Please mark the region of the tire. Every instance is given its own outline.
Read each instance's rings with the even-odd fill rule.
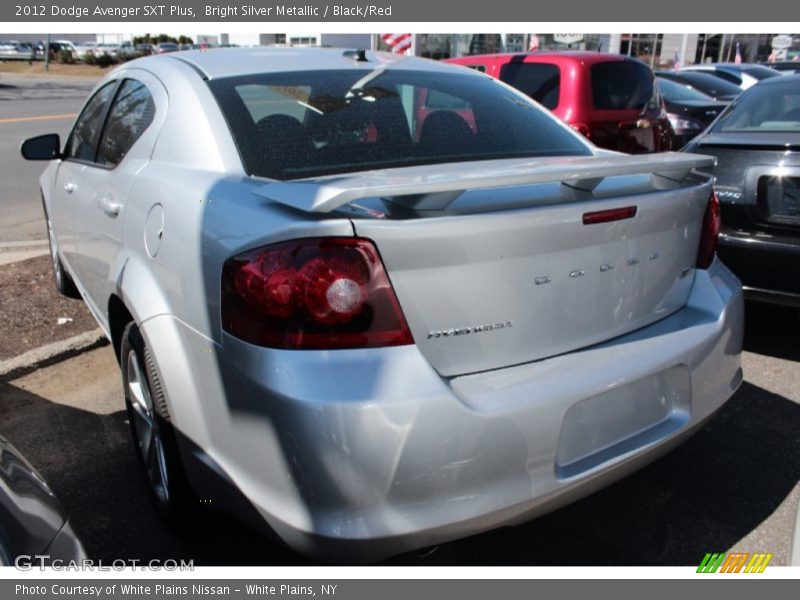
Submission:
[[[183,530],[199,512],[199,504],[188,483],[181,460],[175,433],[152,355],[135,323],[131,322],[126,327],[122,335],[120,357],[124,396],[134,449],[144,477],[150,498],[162,519],[171,527]]]
[[[81,298],[80,294],[71,276],[67,273],[59,256],[54,234],[53,227],[45,206],[44,211],[47,229],[50,254],[56,288],[59,293],[67,297],[77,299]]]

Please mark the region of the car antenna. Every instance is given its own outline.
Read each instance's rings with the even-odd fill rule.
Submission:
[[[363,47],[355,50],[348,50],[343,53],[343,56],[351,58],[354,57],[356,62],[368,62],[366,55],[366,51]]]

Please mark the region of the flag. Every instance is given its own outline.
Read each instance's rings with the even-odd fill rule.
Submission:
[[[412,45],[412,34],[408,33],[403,33],[401,34],[382,34],[381,36],[383,40],[391,49],[393,53],[403,54],[407,54]]]
[[[681,69],[682,64],[681,66],[679,55],[677,50],[675,50],[674,53],[673,69],[677,71]]]
[[[529,34],[529,38],[528,51],[535,51],[539,50],[540,46],[540,40],[537,34]]]
[[[736,46],[736,53],[734,61],[735,64],[741,64],[742,62],[742,58],[740,50],[740,45],[737,41]]]

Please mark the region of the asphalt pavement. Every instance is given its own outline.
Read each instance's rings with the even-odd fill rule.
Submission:
[[[84,101],[98,80],[91,78],[56,77],[47,79],[1,74],[0,79],[0,183],[0,249],[25,250],[18,245],[12,247],[7,244],[45,239],[45,233],[38,179],[45,167],[44,163],[26,161],[20,156],[19,149],[21,141],[32,136],[48,133],[59,133],[64,139]]]

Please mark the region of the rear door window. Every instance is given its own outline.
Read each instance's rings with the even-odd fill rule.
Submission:
[[[597,63],[590,67],[593,104],[597,110],[641,110],[653,100],[655,95],[654,91],[653,74],[645,64],[631,60]]]
[[[128,78],[122,84],[111,108],[107,122],[103,132],[96,163],[110,167],[118,165],[134,144],[152,122],[155,114],[155,103],[147,87],[142,83]]]
[[[66,156],[72,159],[82,161],[93,161],[97,143],[107,109],[116,85],[115,81],[108,83],[95,93],[88,102],[78,118],[67,143]]]
[[[521,91],[547,108],[552,110],[556,108],[558,104],[560,91],[560,69],[557,65],[541,63],[510,62],[503,65],[500,71],[499,79]]]

